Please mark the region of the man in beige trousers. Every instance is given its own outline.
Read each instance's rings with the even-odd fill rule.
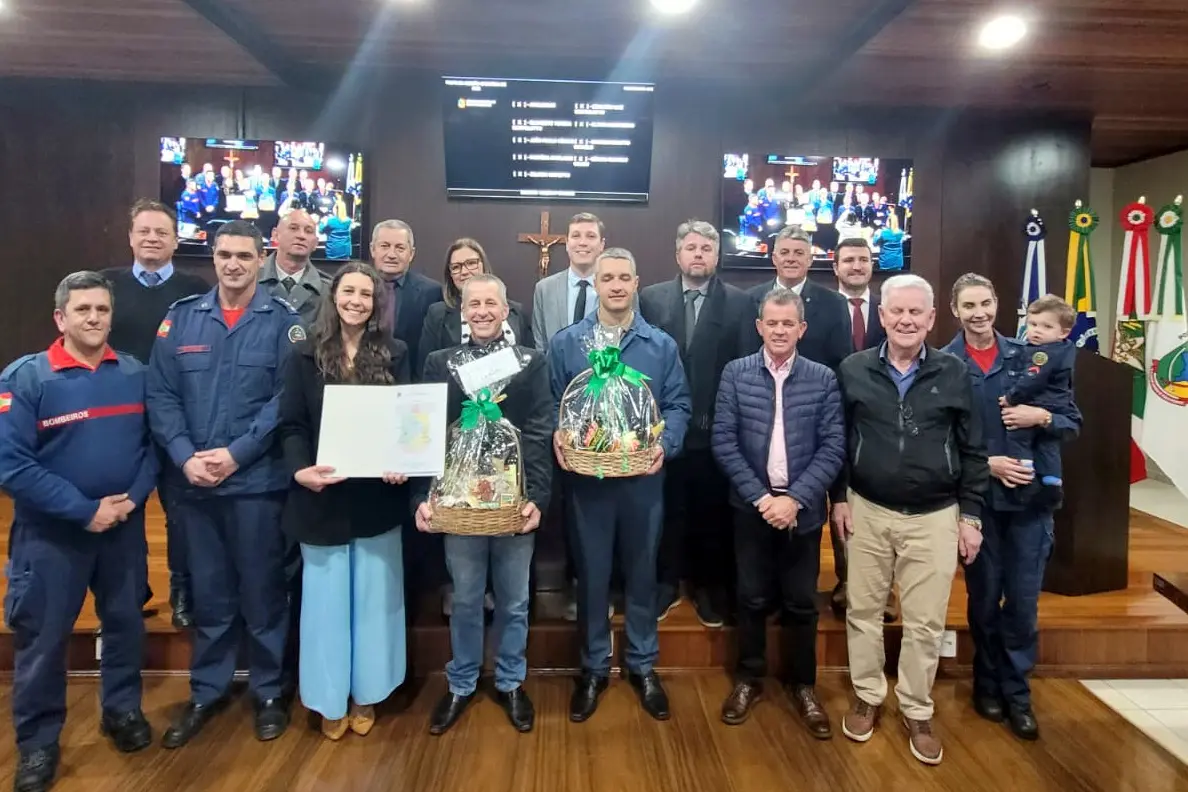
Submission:
[[[832,494],[834,528],[846,538],[849,561],[847,628],[850,670],[856,701],[841,723],[845,736],[862,743],[872,738],[886,694],[883,612],[893,579],[901,586],[903,632],[896,695],[909,739],[909,750],[919,761],[932,765],[942,762],[943,748],[931,725],[934,708],[931,696],[950,592],[958,558],[969,565],[981,546],[980,510],[990,477],[978,414],[973,405],[970,379],[961,360],[924,344],[936,316],[931,284],[916,275],[897,275],[883,282],[879,318],[888,335],[885,344],[849,356],[838,370],[847,427],[847,461]]]

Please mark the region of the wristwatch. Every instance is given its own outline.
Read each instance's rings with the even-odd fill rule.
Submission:
[[[960,517],[959,521],[968,525],[974,528],[980,532],[982,531],[982,520],[978,517],[962,514]]]
[[[1049,411],[1045,411],[1046,415],[1044,420],[1041,426],[1044,428],[1048,428],[1051,426],[1053,419],[1053,414]]]

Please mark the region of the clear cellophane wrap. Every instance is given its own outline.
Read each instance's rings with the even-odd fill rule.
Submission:
[[[558,428],[561,433],[563,448],[578,451],[571,458],[575,472],[596,476],[635,475],[641,472],[629,460],[647,460],[658,443],[664,427],[655,400],[647,383],[648,377],[622,363],[619,357],[620,331],[596,325],[591,336],[586,339],[586,351],[591,367],[574,378],[567,388],[559,405]],[[593,453],[601,459],[593,471],[582,469],[582,460],[590,460]]]
[[[448,436],[445,472],[431,483],[430,504],[435,509],[469,509],[476,510],[519,509],[523,495],[522,450],[519,430],[504,417],[498,405],[513,375],[467,393],[460,418],[451,425]],[[521,372],[529,361],[521,350],[506,344],[488,348],[464,346],[452,353],[446,364],[451,376],[461,384],[457,369],[483,356],[508,349],[515,355]]]

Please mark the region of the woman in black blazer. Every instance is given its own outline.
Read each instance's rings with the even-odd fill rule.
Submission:
[[[492,274],[491,266],[483,248],[475,239],[461,238],[451,244],[447,250],[442,282],[443,301],[430,306],[425,317],[414,370],[419,377],[423,374],[425,361],[432,352],[455,347],[469,341],[469,332],[462,321],[459,304],[462,285],[477,273]],[[530,345],[532,337],[530,321],[519,302],[509,301],[509,315],[504,324],[504,336],[511,345],[521,344]]]
[[[278,432],[285,462],[293,476],[282,520],[284,531],[301,545],[303,566],[299,659],[300,693],[304,707],[322,714],[322,734],[335,741],[349,729],[365,736],[374,724],[373,705],[387,698],[406,676],[406,650],[401,523],[409,508],[404,476],[388,473],[381,480],[337,478],[332,468],[316,465],[324,389],[327,384],[390,386],[410,382],[407,346],[380,329],[374,299],[384,288],[377,272],[366,264],[352,262],[343,266],[330,283],[310,339],[295,347],[285,366]],[[366,431],[366,416],[361,416],[360,429]]]

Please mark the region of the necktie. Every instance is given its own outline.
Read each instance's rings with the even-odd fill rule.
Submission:
[[[282,285],[284,288],[287,295],[291,294],[292,291],[296,284],[295,279],[291,277],[285,277],[282,281]]]
[[[691,347],[696,327],[697,317],[697,301],[702,295],[700,290],[692,289],[684,291],[685,301],[685,345],[686,349]]]
[[[160,274],[156,272],[145,271],[141,273],[141,280],[146,286],[151,288],[160,285],[162,278]]]
[[[575,304],[572,322],[576,323],[583,320],[586,316],[587,296],[587,291],[590,284],[585,280],[578,281],[579,292]]]
[[[849,298],[849,301],[852,306],[852,340],[855,351],[861,351],[865,346],[866,332],[865,323],[862,312],[863,298]]]

